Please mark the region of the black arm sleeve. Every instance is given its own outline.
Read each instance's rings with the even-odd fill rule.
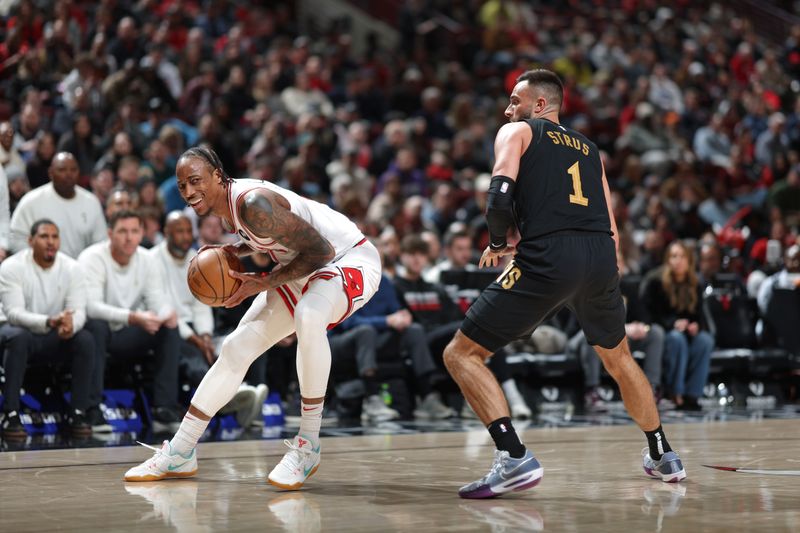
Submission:
[[[514,180],[506,176],[496,175],[491,178],[488,194],[486,218],[490,236],[490,247],[494,252],[504,249],[507,244],[506,236],[509,228],[514,225],[513,202]]]

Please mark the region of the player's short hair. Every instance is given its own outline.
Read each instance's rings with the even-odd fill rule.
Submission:
[[[533,69],[525,72],[518,77],[517,82],[527,81],[529,86],[535,87],[548,93],[560,109],[563,99],[564,90],[562,81],[556,73],[546,69]]]
[[[140,212],[133,210],[126,209],[117,211],[110,216],[108,223],[108,228],[113,230],[115,227],[117,222],[124,219],[135,218],[139,221],[140,226],[144,226],[144,220]]]
[[[30,236],[32,237],[36,235],[40,227],[44,225],[50,225],[55,226],[56,230],[60,232],[60,230],[55,222],[50,219],[46,218],[42,218],[35,221],[32,225],[30,231]]]
[[[233,178],[226,173],[218,156],[214,150],[207,146],[201,145],[199,146],[192,147],[183,152],[183,153],[178,160],[191,157],[201,159],[212,171],[219,170],[222,175],[223,182],[232,182]]]
[[[422,237],[420,234],[409,234],[402,239],[401,244],[401,253],[406,254],[412,254],[419,253],[428,255],[430,250],[429,245]]]

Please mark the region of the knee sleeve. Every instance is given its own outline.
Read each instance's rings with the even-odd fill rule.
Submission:
[[[323,292],[317,291],[309,291],[302,297],[295,310],[295,324],[298,340],[297,358],[296,360],[298,379],[302,396],[306,398],[317,398],[325,396],[331,365],[331,356],[330,347],[327,336],[327,325],[338,320],[336,313],[336,301]],[[341,289],[338,289],[342,299],[345,299]]]

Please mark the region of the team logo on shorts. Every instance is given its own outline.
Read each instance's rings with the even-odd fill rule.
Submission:
[[[349,267],[342,267],[341,271],[343,275],[343,279],[345,290],[350,300],[355,300],[363,296],[364,286],[363,274],[360,269]]]

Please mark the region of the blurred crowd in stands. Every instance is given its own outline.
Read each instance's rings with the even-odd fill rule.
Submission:
[[[77,276],[89,278],[102,269],[101,250],[121,268],[137,253],[131,241],[170,254],[179,267],[200,245],[231,241],[216,217],[197,218],[179,198],[174,172],[176,160],[185,149],[201,143],[213,147],[230,175],[268,180],[334,207],[354,220],[382,251],[387,294],[332,336],[373,328],[378,362],[404,347],[426,346],[427,357],[412,349],[420,416],[443,418],[453,413],[436,395],[443,345],[464,312],[465,302],[439,284],[442,272],[473,269],[488,239],[483,214],[493,159],[493,141],[517,76],[531,67],[551,68],[565,81],[562,123],[586,134],[601,148],[621,237],[620,274],[636,279],[637,306],[628,305],[629,336],[646,354],[644,367],[657,395],[694,409],[708,376],[710,353],[727,341],[716,338],[701,308],[705,291],[720,277],[766,316],[774,289],[795,289],[800,281],[800,24],[785,35],[756,33],[751,21],[724,3],[621,1],[530,2],[518,0],[410,0],[395,4],[389,23],[399,36],[395,47],[378,31],[355,43],[350,20],[301,19],[295,2],[216,0],[12,0],[0,2],[0,164],[0,287],[8,327],[27,328],[40,337],[100,320],[112,325],[93,330],[99,361],[119,348],[118,327],[141,329],[154,338],[155,352],[173,350],[177,341],[161,329],[175,330],[201,364],[185,372],[157,365],[156,403],[168,425],[178,421],[177,381],[214,361],[214,339],[234,327],[244,309],[199,316],[186,291],[164,291],[149,302],[143,293],[115,297],[116,289],[98,286],[87,294],[118,310],[98,309],[98,301],[89,301],[82,321],[62,314],[67,304],[49,301],[50,308],[15,285],[27,283],[5,264],[28,248],[48,254],[35,222],[50,219],[60,237],[60,253],[78,262]],[[355,365],[378,419],[396,415],[374,404],[380,375],[373,355]],[[288,394],[286,381],[258,363],[247,380]],[[83,364],[93,368],[91,394],[79,396],[79,411],[97,406],[104,363]],[[518,415],[531,415],[506,369],[495,369]],[[560,320],[554,325],[581,353],[578,328]],[[584,368],[589,402],[599,369],[589,356]],[[114,233],[133,219],[143,230],[115,239]],[[248,267],[269,269],[269,260],[255,255]],[[22,305],[47,322],[22,315],[8,305]],[[341,352],[354,358],[356,343],[342,342]],[[768,342],[761,324],[752,347]],[[171,284],[167,265],[160,283]]]

